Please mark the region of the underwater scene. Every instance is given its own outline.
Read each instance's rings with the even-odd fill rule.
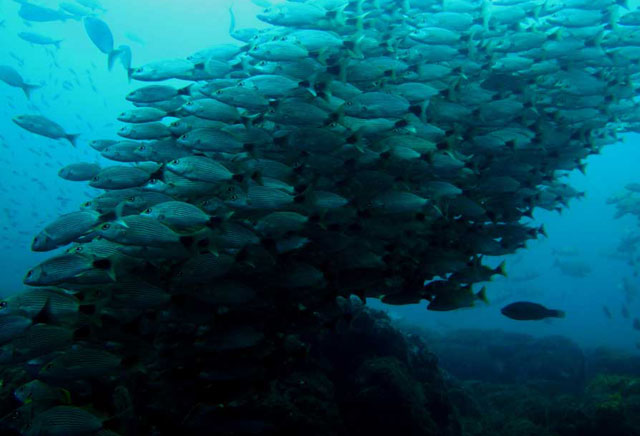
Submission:
[[[640,436],[640,0],[0,0],[0,436],[226,435]]]

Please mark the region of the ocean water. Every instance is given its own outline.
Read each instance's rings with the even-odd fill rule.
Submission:
[[[519,334],[519,343],[561,336],[590,356],[611,353],[621,357],[620,367],[635,366],[640,350],[640,328],[634,328],[633,321],[640,318],[640,296],[629,298],[627,292],[640,292],[640,264],[619,253],[618,245],[628,235],[638,231],[638,218],[628,215],[616,218],[616,207],[606,200],[625,191],[626,184],[640,183],[640,135],[633,133],[622,133],[619,141],[584,159],[585,171],[570,170],[559,179],[584,193],[584,197],[570,199],[560,212],[535,209],[532,218],[523,220],[532,227],[544,226],[546,235],[527,241],[526,246],[507,256],[484,256],[487,265],[506,264],[506,277],[495,275],[490,282],[473,284],[476,292],[484,285],[489,303],[475,302],[474,306],[443,312],[427,310],[428,301],[400,306],[383,304],[376,298],[367,299],[366,306],[386,312],[391,324],[412,335],[424,335],[425,346],[439,356],[445,370],[462,380],[484,377],[480,369],[470,376],[458,367],[453,351],[442,344],[454,344],[460,331],[475,332],[484,337]],[[34,236],[60,215],[77,210],[79,205],[103,192],[78,182],[65,181],[57,175],[60,168],[74,162],[95,162],[105,166],[113,164],[87,145],[94,138],[116,138],[115,133],[122,125],[115,117],[132,106],[124,98],[129,92],[147,83],[128,79],[126,70],[118,63],[108,71],[106,55],[100,52],[88,37],[81,21],[29,22],[18,17],[19,1],[0,0],[0,64],[14,67],[28,83],[40,85],[27,100],[21,90],[0,83],[0,195],[0,298],[7,298],[23,291],[25,272],[52,255],[29,250]],[[126,44],[131,47],[134,67],[167,58],[184,58],[203,48],[217,44],[242,44],[229,36],[230,20],[229,7],[233,7],[236,28],[255,27],[261,29],[273,27],[255,17],[264,8],[248,0],[196,0],[136,1],[101,0],[106,9],[97,14],[112,30],[115,45]],[[194,416],[206,423],[196,406],[208,402],[204,400],[192,405],[193,415],[184,416],[184,422],[194,422],[190,434],[272,434],[272,429],[259,418],[232,416],[211,433]],[[11,121],[17,114],[41,114],[63,126],[67,133],[80,134],[76,148],[63,140],[53,140],[27,132]],[[529,301],[566,312],[566,317],[531,321],[517,321],[501,315],[500,308],[517,301]],[[122,434],[173,434],[162,424],[147,427],[147,420],[138,426],[112,425],[101,424]],[[59,47],[34,45],[17,37],[18,32],[34,31],[62,40]],[[637,377],[637,369],[615,373],[613,363],[594,369],[591,380],[598,376]],[[577,278],[558,266],[557,262],[579,262],[588,272]],[[472,418],[466,418],[464,429],[421,434],[492,434],[473,429]],[[67,434],[42,429],[21,431],[16,434]],[[185,86],[186,81],[171,79],[160,83],[177,87]],[[118,422],[118,411],[107,407],[103,414]],[[551,359],[541,347],[539,355],[532,354],[531,360]],[[513,428],[511,434],[544,434]],[[617,434],[634,435],[638,427],[630,427]],[[170,375],[165,382],[179,384],[180,376]],[[56,8],[59,2],[51,0],[37,3]],[[310,434],[337,434],[328,428]],[[208,321],[197,319],[192,322],[204,328]],[[173,411],[172,406],[163,403],[156,408]],[[469,353],[469,362],[480,358]],[[616,390],[601,394],[613,397]],[[2,407],[9,408],[5,395]],[[584,378],[575,383],[583,388]],[[466,359],[464,352],[457,359]]]

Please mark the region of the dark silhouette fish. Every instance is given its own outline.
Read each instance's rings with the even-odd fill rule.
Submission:
[[[564,311],[549,309],[539,304],[530,302],[515,302],[506,306],[501,309],[501,313],[509,318],[516,320],[539,320],[552,317],[561,318],[565,318],[565,313]]]

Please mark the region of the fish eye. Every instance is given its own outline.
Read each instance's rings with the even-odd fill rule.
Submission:
[[[234,193],[231,197],[231,200],[234,201],[238,200],[238,198],[239,198],[237,194]]]
[[[45,367],[46,371],[47,370],[51,369],[55,367],[55,364],[52,362],[48,363]]]
[[[148,208],[143,212],[146,214],[151,214],[152,210],[152,208]]]
[[[83,247],[81,246],[77,246],[79,247],[76,247],[74,251],[77,253],[79,253],[83,251]]]
[[[108,230],[110,228],[110,224],[108,223],[106,223],[102,225],[101,228],[103,230]]]
[[[139,148],[140,151],[144,151],[146,148],[146,146],[145,145],[141,145]]]
[[[29,270],[26,275],[26,277],[31,277],[33,273],[33,270]]]
[[[93,177],[92,180],[93,181],[98,181],[99,179],[99,175],[98,177],[97,175]]]
[[[345,104],[348,106],[352,106],[354,104],[350,101],[347,101]]]
[[[91,201],[88,201],[84,203],[81,205],[84,207],[90,207],[92,203]]]
[[[7,301],[0,301],[0,309],[4,309],[6,308],[8,304]]]
[[[180,163],[179,159],[176,159],[172,161],[171,164],[174,165],[178,165]]]
[[[216,91],[217,96],[218,95],[220,95],[224,92],[220,89]]]

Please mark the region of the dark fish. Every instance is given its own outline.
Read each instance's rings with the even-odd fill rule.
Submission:
[[[500,309],[502,314],[514,320],[539,320],[552,317],[561,318],[565,318],[565,312],[558,310],[547,309],[547,308],[539,304],[530,302],[514,302]]]

